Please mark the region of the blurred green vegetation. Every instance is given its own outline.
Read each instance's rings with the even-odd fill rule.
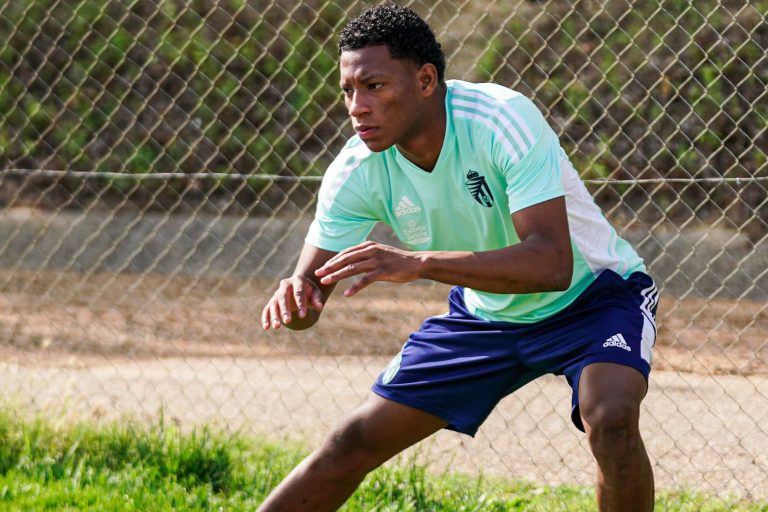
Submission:
[[[538,6],[518,2],[514,15],[502,13],[506,30],[499,32],[489,43],[478,64],[480,78],[501,82],[535,98],[561,137],[572,160],[585,178],[706,178],[767,176],[768,76],[768,36],[768,1],[703,0],[697,3],[669,0],[648,2],[582,2],[576,8],[569,2],[551,2]],[[712,221],[725,214],[735,226],[764,233],[768,216],[766,182],[739,187],[731,184],[691,184],[633,187],[632,191],[602,188],[607,203],[629,200],[635,210],[645,209],[651,218],[699,218]]]
[[[319,176],[343,141],[346,116],[336,82],[336,34],[349,15],[362,8],[349,0],[294,3],[282,0],[160,1],[37,0],[5,3],[0,10],[0,167],[124,173],[173,172],[210,172],[254,175]],[[458,50],[457,61],[477,63],[474,69],[462,69],[462,78],[498,81],[535,98],[562,138],[571,158],[585,178],[700,178],[764,176],[768,173],[765,142],[768,119],[768,20],[768,1],[703,0],[695,3],[670,0],[647,2],[535,2],[519,0],[488,3],[489,16],[465,28],[492,37]],[[627,201],[650,219],[673,215],[719,218],[725,212],[734,225],[753,224],[765,231],[767,187],[764,182],[741,186],[696,184],[601,188],[596,193],[606,204]],[[287,200],[295,204],[311,202],[313,192],[304,185],[272,185],[256,180],[153,181],[108,180],[98,183],[66,180],[56,183],[81,196],[140,196],[165,208],[195,194],[207,201],[220,192],[244,203],[262,200],[270,187],[283,192],[272,199],[272,212]],[[448,27],[434,26],[438,35],[452,36]],[[476,9],[465,8],[468,21]]]
[[[0,40],[0,167],[98,172],[139,173],[157,172],[320,175],[331,158],[327,146],[341,143],[339,124],[343,119],[336,83],[335,31],[345,16],[341,8],[318,1],[281,5],[266,1],[181,2],[177,1],[38,0],[6,3],[0,8],[0,29],[6,36]],[[223,182],[210,180],[195,184],[107,180],[100,185],[85,185],[95,195],[113,187],[123,194],[142,194],[167,206],[181,193],[206,193],[221,187],[244,188],[256,193],[265,182]],[[73,181],[70,188],[84,187]]]

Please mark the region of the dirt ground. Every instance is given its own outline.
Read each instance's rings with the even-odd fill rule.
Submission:
[[[260,309],[276,282],[256,279],[238,280],[181,276],[96,274],[0,270],[0,394],[37,410],[65,410],[68,415],[109,420],[127,416],[151,419],[160,412],[183,425],[210,423],[280,438],[295,438],[313,444],[347,411],[363,400],[373,379],[425,316],[444,313],[446,286],[423,283],[404,285],[376,284],[350,300],[337,295],[329,303],[321,323],[306,332],[261,330]],[[659,488],[683,488],[750,498],[768,498],[768,430],[768,310],[765,303],[662,297],[650,395],[643,403],[642,426]],[[584,438],[569,422],[570,390],[560,378],[544,377],[504,400],[473,439],[443,431],[413,451],[429,468],[526,479],[552,485],[571,483],[589,485],[593,477],[592,462]]]
[[[275,284],[274,280],[245,279],[241,280],[204,277],[115,274],[89,274],[0,270],[0,357],[13,357],[34,364],[81,364],[108,359],[175,357],[250,357],[332,355],[392,355],[425,317],[446,312],[445,296],[449,287],[428,283],[397,285],[377,283],[349,300],[337,292],[330,301],[320,324],[307,332],[264,332],[260,327],[260,310]],[[683,371],[703,374],[768,375],[768,304],[759,301],[662,297],[658,316],[659,332],[654,354],[654,369]]]

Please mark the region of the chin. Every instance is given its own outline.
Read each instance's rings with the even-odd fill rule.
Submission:
[[[386,150],[393,146],[393,144],[374,141],[367,141],[363,140],[363,142],[370,151],[378,153]]]

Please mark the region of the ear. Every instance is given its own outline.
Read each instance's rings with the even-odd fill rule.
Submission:
[[[426,63],[418,71],[417,79],[421,90],[422,97],[427,97],[431,96],[439,84],[438,81],[438,73],[436,67],[430,63]]]

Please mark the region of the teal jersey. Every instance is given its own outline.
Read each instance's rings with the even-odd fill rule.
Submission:
[[[532,205],[565,195],[574,261],[572,284],[566,291],[519,294],[497,294],[466,288],[464,298],[469,311],[483,319],[523,323],[535,322],[552,315],[569,305],[606,268],[626,277],[633,272],[646,270],[642,260],[627,242],[620,238],[594,202],[560,145],[556,135],[530,100],[516,92],[497,84],[476,84],[453,80],[448,82],[445,103],[447,122],[445,137],[439,158],[432,172],[426,172],[404,157],[394,146],[382,152],[371,152],[356,135],[348,141],[325,175],[319,193],[316,215],[306,238],[307,243],[319,248],[336,252],[364,241],[378,221],[389,225],[400,240],[411,250],[469,251],[489,251],[520,243],[510,215]]]

